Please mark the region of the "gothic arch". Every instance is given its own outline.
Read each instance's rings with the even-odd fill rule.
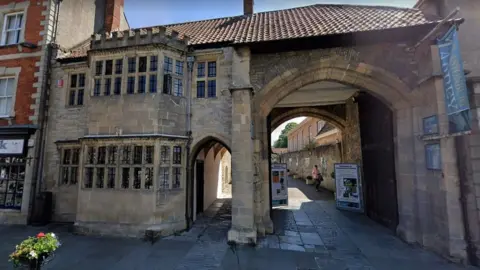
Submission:
[[[325,110],[316,108],[306,107],[298,108],[290,110],[281,114],[277,116],[271,120],[271,130],[274,130],[284,122],[294,118],[303,116],[312,117],[324,120],[338,128],[338,129],[343,130],[346,124],[345,120],[338,116]]]
[[[293,68],[286,71],[272,79],[257,92],[254,99],[255,107],[262,116],[267,116],[276,104],[284,98],[295,91],[307,85],[321,81],[333,81],[354,87],[366,91],[380,99],[392,109],[404,108],[415,103],[415,99],[410,94],[410,88],[401,80],[393,74],[383,69],[363,63],[345,61],[337,58],[332,58],[324,60],[318,61],[304,69]]]

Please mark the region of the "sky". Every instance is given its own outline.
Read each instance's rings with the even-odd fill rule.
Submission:
[[[125,0],[125,11],[130,27],[135,28],[184,22],[223,17],[235,16],[243,14],[243,0]],[[254,12],[259,12],[290,8],[318,4],[353,4],[376,5],[383,5],[405,7],[412,7],[416,2],[416,0],[254,0]]]

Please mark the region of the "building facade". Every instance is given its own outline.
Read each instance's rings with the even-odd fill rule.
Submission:
[[[438,49],[432,37],[414,47],[438,23],[417,9],[339,5],[318,5],[286,10],[252,14],[251,1],[245,1],[246,11],[242,16],[123,31],[108,32],[93,36],[70,50],[59,50],[53,67],[44,169],[45,187],[54,197],[54,220],[74,222],[78,230],[87,233],[110,233],[137,236],[152,228],[165,235],[188,228],[194,222],[199,191],[197,168],[202,151],[216,145],[231,152],[232,226],[227,239],[240,243],[255,243],[257,237],[274,231],[270,215],[270,132],[284,121],[299,116],[317,117],[339,128],[342,135],[342,161],[357,163],[362,167],[365,188],[366,214],[391,229],[408,242],[421,244],[453,259],[466,260],[467,240],[461,222],[462,206],[459,201],[460,188],[452,183],[460,182],[459,166],[472,165],[456,159],[458,148],[450,136],[422,137],[421,119],[438,114],[440,133],[447,133],[442,78],[434,71],[439,69]],[[441,160],[436,168],[426,167],[425,147],[433,143],[439,146]],[[327,18],[349,17],[349,24],[335,24]],[[439,31],[443,33],[459,20],[447,21]],[[476,131],[471,130],[470,139],[476,141]],[[424,194],[425,186],[429,187],[429,197]]]
[[[312,117],[307,117],[293,129],[288,134],[288,152],[280,154],[282,162],[287,164],[290,173],[296,177],[303,179],[311,175],[312,169],[316,164],[324,179],[321,186],[331,191],[335,192],[336,188],[334,178],[331,176],[334,171],[334,163],[342,163],[342,135],[339,129],[325,121]]]
[[[51,73],[50,60],[52,56],[53,47],[71,46],[85,40],[95,31],[99,31],[105,21],[114,21],[113,16],[107,16],[112,13],[105,5],[96,5],[96,0],[68,1],[41,1],[33,0],[23,1],[1,0],[0,5],[0,19],[2,34],[0,49],[0,86],[1,90],[0,111],[0,138],[2,145],[0,164],[0,223],[19,224],[29,223],[35,215],[35,199],[42,189],[43,162],[46,121],[47,101],[50,87],[48,79]],[[104,21],[94,22],[99,19],[99,13]],[[124,10],[117,9],[122,15]]]

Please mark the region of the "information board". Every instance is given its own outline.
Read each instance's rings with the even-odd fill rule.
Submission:
[[[335,168],[336,196],[336,204],[337,208],[347,210],[355,211],[359,212],[363,212],[363,207],[362,188],[359,170],[359,166],[357,164],[343,163],[337,163],[334,168]]]
[[[281,163],[273,163],[271,169],[271,177],[272,199],[272,206],[279,206],[288,205],[288,181],[287,168],[287,164]]]

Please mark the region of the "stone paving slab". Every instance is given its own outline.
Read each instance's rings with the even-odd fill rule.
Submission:
[[[55,232],[60,238],[63,245],[52,262],[43,269],[102,270],[160,269],[165,270],[259,270],[268,269],[281,270],[285,269],[298,270],[395,270],[399,269],[414,270],[420,269],[437,270],[479,269],[452,264],[430,252],[405,244],[390,231],[362,215],[336,210],[331,194],[324,192],[315,192],[313,188],[297,180],[291,180],[289,191],[291,205],[273,211],[273,219],[276,233],[259,240],[257,247],[237,246],[227,246],[226,236],[230,226],[231,200],[218,200],[204,214],[199,216],[192,229],[179,235],[162,239],[153,244],[136,239],[80,236],[72,234],[69,226],[65,226],[52,224],[46,227],[8,226],[0,226],[0,270],[12,269],[11,264],[7,261],[8,255],[20,241],[39,232]]]

